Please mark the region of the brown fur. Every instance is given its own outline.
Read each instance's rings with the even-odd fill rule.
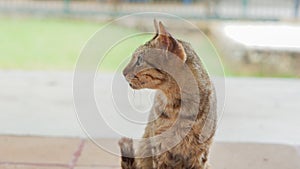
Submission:
[[[154,38],[137,49],[133,55],[132,59],[123,72],[124,76],[133,89],[149,88],[158,90],[149,118],[149,122],[145,130],[143,138],[149,138],[160,135],[170,128],[176,126],[172,134],[156,139],[154,143],[152,141],[141,143],[135,153],[132,147],[132,140],[128,139],[123,139],[119,141],[122,155],[122,168],[125,169],[189,169],[208,169],[208,159],[209,149],[212,142],[216,127],[216,100],[215,91],[208,74],[201,63],[200,59],[194,51],[189,43],[178,40],[172,37],[166,30],[162,23],[157,24],[155,20],[155,26],[157,33]],[[168,57],[175,57],[162,53],[151,53],[151,55],[145,56],[145,51],[155,48],[170,52],[176,56],[181,60],[182,64],[188,66],[196,82],[199,90],[200,100],[194,100],[193,91],[186,91],[186,96],[192,103],[196,103],[199,108],[196,110],[190,109],[189,102],[184,101],[180,92],[181,89],[172,76],[167,73],[156,68],[150,63],[162,62],[169,63]],[[178,138],[182,140],[175,146],[160,154],[142,158],[133,158],[153,153],[153,151],[162,149]],[[185,77],[180,70],[179,66],[174,66],[175,75],[188,85],[190,80]],[[185,136],[187,126],[190,126],[189,130]],[[182,108],[183,114],[178,113]],[[133,154],[131,159],[128,154]]]

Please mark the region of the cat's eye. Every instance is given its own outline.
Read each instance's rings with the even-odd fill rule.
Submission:
[[[142,55],[139,55],[137,59],[136,65],[139,66],[140,66],[143,60]]]

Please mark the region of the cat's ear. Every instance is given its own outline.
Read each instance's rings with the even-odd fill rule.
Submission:
[[[158,24],[156,19],[154,19],[154,26],[156,34],[155,35],[156,37],[159,33],[159,29]]]
[[[163,49],[173,53],[176,55],[184,62],[186,61],[186,54],[184,49],[181,43],[179,42],[174,38],[172,36],[166,29],[162,22],[159,22],[158,27],[158,36],[156,39],[156,40],[159,45],[159,47]]]
[[[159,23],[159,34],[162,35],[167,35],[165,36],[169,35],[171,34],[166,30],[166,29],[162,22],[160,20]]]

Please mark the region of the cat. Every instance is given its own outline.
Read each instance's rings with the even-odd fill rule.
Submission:
[[[119,142],[122,157],[121,162],[122,169],[209,169],[208,158],[209,151],[216,129],[217,115],[215,90],[209,76],[200,59],[189,43],[175,38],[168,32],[162,22],[154,20],[154,25],[156,32],[154,37],[143,45],[136,49],[132,56],[132,59],[122,72],[132,89],[139,89],[148,88],[157,90],[153,106],[150,112],[149,121],[145,129],[143,137],[146,141],[139,144],[136,152],[133,147],[133,140],[128,138],[122,138]],[[192,81],[189,77],[187,71],[190,71],[195,83],[196,88],[190,89],[192,85]],[[152,137],[162,135],[174,126],[170,133],[160,137],[151,140]],[[184,66],[189,69],[186,71],[182,71]],[[177,85],[179,80],[181,83],[186,86]],[[173,146],[168,146],[176,141],[178,142]],[[169,72],[163,71],[167,66]],[[179,63],[174,61],[172,59],[179,60]],[[187,89],[182,93],[183,88]],[[196,106],[196,109],[191,108]]]

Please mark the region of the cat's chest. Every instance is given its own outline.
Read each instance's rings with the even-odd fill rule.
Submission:
[[[180,108],[179,107],[175,108],[174,107],[174,106],[168,104],[167,99],[161,94],[157,94],[157,96],[155,98],[153,106],[151,110],[152,118],[152,120],[161,121],[159,120],[167,121],[165,120],[170,120],[172,121],[175,117],[177,113],[178,113]]]
[[[151,125],[152,135],[156,135],[158,131],[161,132],[166,130],[172,126],[176,120],[176,114],[178,114],[178,110],[168,106],[164,99],[165,98],[157,97],[156,98],[150,113],[149,121],[149,125]]]

